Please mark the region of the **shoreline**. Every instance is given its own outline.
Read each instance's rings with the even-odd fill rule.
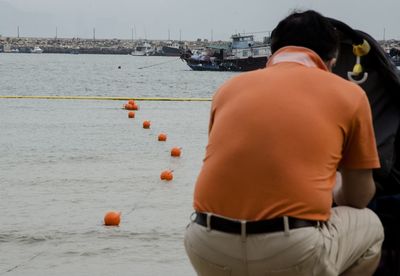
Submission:
[[[142,47],[146,42],[157,50],[153,55],[158,56],[172,56],[167,53],[163,54],[161,50],[164,46],[177,47],[181,49],[196,47],[204,47],[210,44],[208,40],[187,41],[167,40],[153,40],[139,39],[135,40],[121,39],[98,39],[94,38],[90,39],[76,38],[44,38],[22,37],[4,37],[0,36],[0,52],[9,53],[31,53],[34,48],[38,47],[45,53],[74,54],[111,54],[122,55],[131,54],[138,47]],[[213,41],[212,44],[226,44],[226,41]]]

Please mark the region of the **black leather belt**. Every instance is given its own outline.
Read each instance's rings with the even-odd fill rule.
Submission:
[[[247,221],[245,224],[246,234],[257,234],[284,231],[284,221],[283,217],[268,220],[254,221]],[[210,222],[209,229],[230,233],[242,234],[242,223],[238,221],[231,220],[216,216],[210,215]],[[319,222],[314,220],[307,220],[288,217],[289,229],[293,229],[305,227],[316,227]],[[194,222],[200,225],[207,227],[207,214],[197,212]]]

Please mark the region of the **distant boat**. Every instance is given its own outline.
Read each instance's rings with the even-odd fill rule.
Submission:
[[[160,54],[164,56],[178,56],[178,57],[182,55],[184,51],[182,46],[178,43],[170,41],[168,41],[166,45],[162,46]]]
[[[393,47],[389,49],[386,50],[386,53],[392,62],[398,67],[400,67],[400,49],[397,45],[397,47]]]
[[[38,54],[43,53],[43,51],[39,46],[35,46],[32,50],[31,48],[31,53],[35,53]]]
[[[68,48],[65,53],[77,55],[78,54],[80,54],[80,47],[78,46],[75,46]]]
[[[395,67],[400,67],[400,56],[393,56],[392,58],[391,56],[391,61],[397,66]]]
[[[149,56],[154,54],[155,50],[153,46],[147,42],[143,42],[143,43],[138,44],[131,53],[131,55],[136,56]]]
[[[190,50],[181,55],[181,59],[184,60],[191,69],[197,71],[249,71],[264,68],[271,53],[270,47],[268,43],[255,43],[253,35],[243,35],[237,34],[232,36],[232,42],[230,46],[226,48],[222,47],[207,47],[207,49],[201,53],[190,52]]]

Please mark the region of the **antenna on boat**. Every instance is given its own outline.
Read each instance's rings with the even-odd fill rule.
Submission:
[[[95,28],[93,28],[93,39],[95,42],[96,38],[95,37],[96,33]]]
[[[19,26],[17,26],[17,37],[19,38],[20,37],[20,33]]]
[[[213,29],[211,29],[211,42],[213,42]]]
[[[134,28],[135,40],[137,39],[136,27],[134,23]]]
[[[56,25],[56,29],[55,32],[56,30],[55,35],[55,39],[57,39],[58,35],[58,29]]]
[[[170,40],[170,29],[168,29],[168,40]]]

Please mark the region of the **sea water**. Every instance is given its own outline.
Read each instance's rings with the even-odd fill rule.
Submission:
[[[180,276],[195,275],[184,251],[183,235],[191,213],[194,182],[200,169],[207,139],[210,102],[138,101],[140,109],[134,119],[128,119],[127,112],[121,108],[126,101],[23,99],[0,99],[0,275],[169,275]],[[74,96],[141,97],[182,97],[210,98],[218,86],[236,73],[218,72],[193,72],[179,58],[92,55],[0,54],[0,95]],[[119,227],[107,227],[102,224],[105,213],[112,210],[122,211],[122,219]],[[171,182],[160,181],[160,172],[166,169],[173,170],[174,178]],[[182,147],[182,156],[177,158],[170,157],[170,149],[175,146]],[[157,142],[157,136],[161,131],[168,134],[167,142]],[[151,120],[151,129],[142,129],[142,120]]]

